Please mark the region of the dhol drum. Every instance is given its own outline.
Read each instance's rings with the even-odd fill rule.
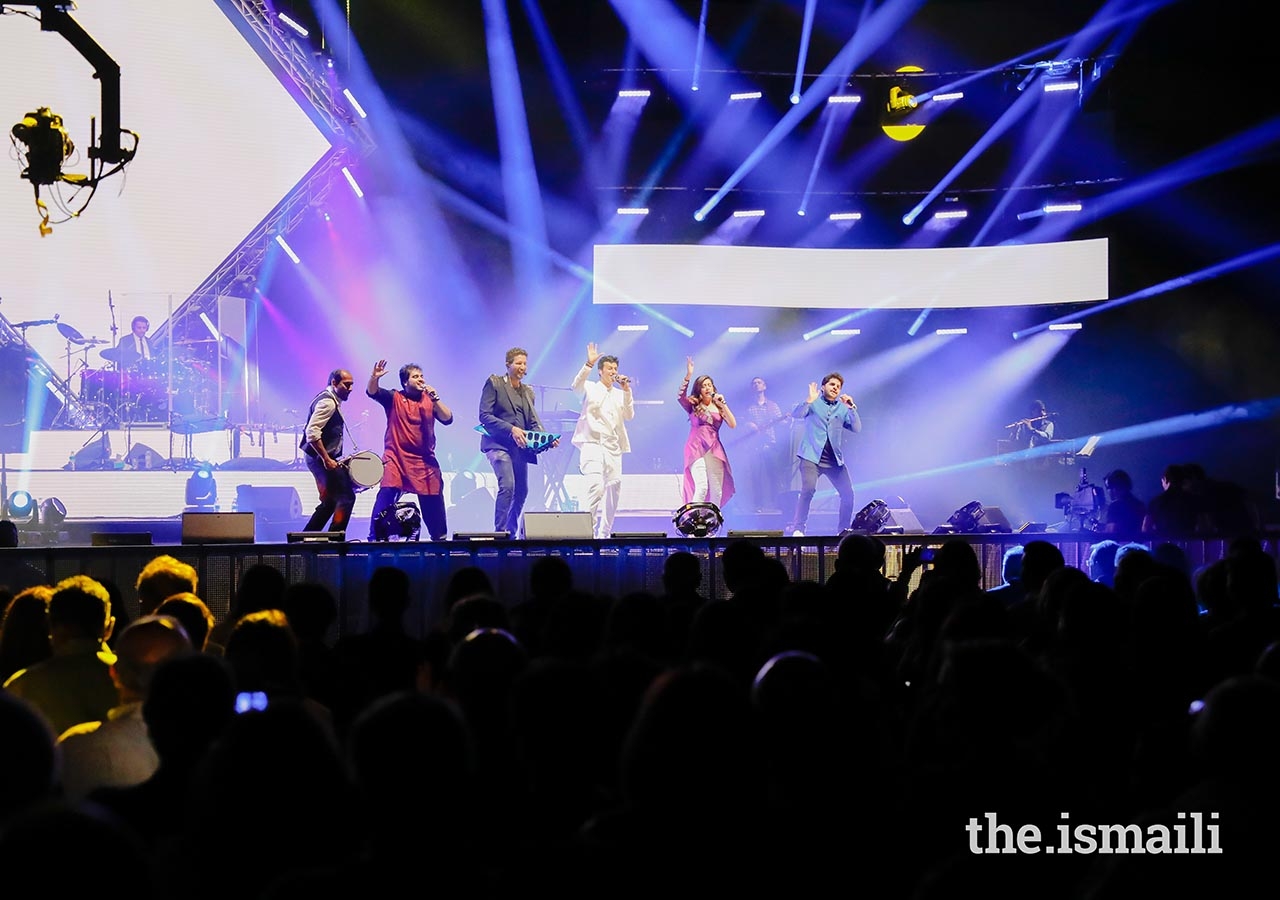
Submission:
[[[353,485],[358,492],[377,487],[380,483],[384,470],[384,464],[380,457],[373,450],[364,450],[344,458],[341,463],[348,468]]]

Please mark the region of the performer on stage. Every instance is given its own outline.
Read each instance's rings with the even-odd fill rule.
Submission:
[[[527,430],[545,431],[535,408],[533,389],[522,382],[528,370],[527,351],[517,346],[506,352],[506,376],[491,375],[484,385],[479,405],[479,420],[486,432],[481,438],[480,448],[490,462],[498,481],[498,491],[495,503],[494,529],[516,537],[520,534],[521,515],[528,493],[528,465],[537,463],[536,454],[528,447]],[[560,444],[557,439],[552,446]]]
[[[607,538],[611,536],[622,485],[622,454],[631,451],[625,423],[634,417],[634,401],[629,379],[618,375],[618,358],[610,355],[600,356],[596,343],[587,343],[587,362],[580,368],[572,384],[573,392],[584,394],[581,411],[572,440],[580,455],[579,471],[590,479],[587,492],[587,507],[592,513],[595,538]],[[599,366],[599,381],[587,381],[592,369]]]
[[[1013,424],[1014,432],[1013,441],[1019,449],[1030,448],[1052,442],[1054,438],[1054,423],[1043,400],[1035,400],[1030,404],[1028,416]]]
[[[136,367],[140,362],[153,360],[153,349],[150,341],[146,336],[149,329],[149,321],[143,316],[136,316],[131,323],[131,333],[122,337],[117,346],[118,365],[123,371]]]
[[[690,430],[684,451],[685,474],[682,491],[684,502],[711,502],[721,509],[734,494],[734,482],[728,459],[719,436],[720,425],[727,423],[731,429],[736,427],[736,419],[722,394],[717,393],[712,378],[707,375],[700,376],[693,382],[692,393],[687,394],[694,369],[693,359],[688,357],[685,377],[677,400],[689,416]]]
[[[747,486],[751,504],[756,512],[774,508],[783,486],[784,450],[778,443],[779,424],[785,418],[778,404],[766,396],[767,384],[761,376],[752,379],[751,385],[756,397],[746,408],[746,427],[750,436],[746,445],[749,453]]]
[[[379,380],[387,372],[387,363],[384,358],[374,365],[365,393],[384,408],[387,420],[384,442],[384,472],[370,519],[369,540],[375,540],[375,524],[380,514],[393,507],[406,490],[417,494],[423,522],[433,540],[444,540],[448,533],[443,491],[443,477],[435,452],[436,442],[434,428],[437,421],[446,426],[453,422],[453,415],[434,388],[426,383],[421,367],[415,363],[404,364],[398,372],[402,390],[391,391],[379,386]]]
[[[329,383],[310,403],[307,422],[301,446],[306,455],[306,466],[315,479],[319,496],[319,503],[304,527],[304,531],[319,531],[329,522],[328,531],[344,532],[355,501],[355,494],[348,469],[337,462],[342,456],[344,422],[340,406],[350,396],[354,383],[353,375],[345,369],[336,369],[330,374]]]
[[[825,475],[840,495],[839,529],[843,530],[851,525],[854,509],[854,492],[845,459],[846,432],[859,433],[863,427],[856,406],[850,394],[842,393],[844,378],[837,371],[824,376],[820,393],[817,382],[810,384],[808,398],[797,405],[791,414],[794,418],[803,420],[803,431],[798,452],[801,481],[801,488],[792,524],[787,530],[797,536],[803,536],[819,475]]]

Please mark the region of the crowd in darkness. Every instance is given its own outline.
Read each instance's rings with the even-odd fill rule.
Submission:
[[[165,555],[151,561],[134,584],[141,616],[125,624],[121,588],[80,576],[15,592],[0,630],[0,875],[7,885],[38,884],[63,896],[182,898],[361,896],[766,894],[923,898],[973,896],[1093,897],[1242,895],[1270,865],[1280,833],[1280,629],[1275,558],[1254,538],[1235,540],[1221,559],[1194,571],[1177,545],[1098,542],[1086,571],[1068,566],[1054,544],[1034,539],[1006,554],[1005,585],[986,586],[972,545],[959,538],[907,555],[897,580],[884,577],[885,546],[874,536],[851,534],[841,541],[835,570],[825,584],[790,580],[783,564],[747,540],[730,542],[716,560],[729,597],[709,602],[700,591],[704,560],[682,551],[666,557],[662,593],[602,597],[575,587],[571,561],[547,555],[532,566],[527,600],[504,604],[481,569],[458,568],[447,586],[447,619],[423,637],[405,632],[406,611],[417,602],[407,574],[390,566],[371,573],[367,628],[327,643],[337,606],[326,586],[287,581],[267,564],[244,569],[226,622],[213,622],[192,567]],[[988,814],[1051,834],[1060,822],[1175,826],[1194,812],[1217,813],[1221,855],[974,854],[965,824]]]

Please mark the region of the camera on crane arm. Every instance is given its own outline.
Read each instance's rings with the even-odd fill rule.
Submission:
[[[83,175],[64,176],[61,170],[62,163],[75,152],[75,147],[63,124],[63,118],[48,107],[38,107],[35,111],[26,113],[21,121],[14,125],[11,130],[12,137],[27,147],[27,166],[21,173],[21,177],[37,185],[49,185],[65,180],[73,183],[85,180]]]

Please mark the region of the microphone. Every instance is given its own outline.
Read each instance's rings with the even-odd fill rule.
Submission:
[[[713,396],[714,402],[719,403],[724,403],[725,401],[724,395],[718,393]]]
[[[635,384],[639,382],[626,375],[619,374],[615,376],[615,381],[621,384]]]

